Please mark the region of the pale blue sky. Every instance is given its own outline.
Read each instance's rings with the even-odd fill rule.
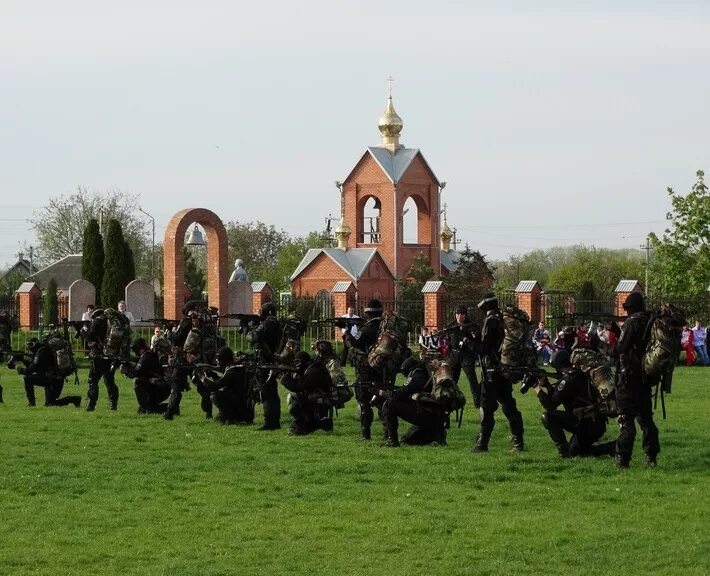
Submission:
[[[602,246],[638,248],[649,229],[662,230],[667,204],[666,186],[687,192],[698,168],[709,169],[710,2],[597,1],[519,2],[324,1],[282,2],[53,2],[0,0],[0,191],[0,266],[12,262],[20,240],[33,240],[24,218],[51,197],[83,186],[100,191],[115,187],[140,195],[142,207],[156,217],[160,238],[172,213],[189,205],[211,208],[226,220],[263,220],[299,235],[322,227],[325,215],[339,212],[339,195],[332,181],[344,178],[367,146],[379,143],[377,120],[386,104],[386,75],[395,75],[394,102],[405,124],[401,142],[421,149],[438,177],[448,182],[443,197],[461,239],[493,258],[577,240]]]

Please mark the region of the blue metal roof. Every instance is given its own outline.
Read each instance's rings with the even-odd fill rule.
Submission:
[[[378,251],[374,248],[351,248],[344,250],[337,248],[321,248],[319,249],[310,249],[299,264],[290,279],[293,280],[303,272],[320,254],[324,254],[334,261],[354,280],[358,280],[371,260]]]
[[[458,266],[458,262],[460,257],[460,253],[454,250],[450,250],[447,252],[440,249],[440,259],[441,265],[451,272],[455,271]]]

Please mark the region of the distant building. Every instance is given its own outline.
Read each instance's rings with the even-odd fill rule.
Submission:
[[[440,196],[444,183],[439,182],[420,150],[405,147],[398,142],[403,123],[395,111],[390,94],[386,110],[378,124],[382,137],[381,145],[368,147],[342,183],[337,183],[341,193],[341,221],[335,232],[338,243],[336,248],[310,249],[291,276],[291,288],[295,296],[314,296],[323,291],[331,291],[337,282],[350,281],[355,285],[360,302],[373,297],[389,299],[395,296],[396,280],[406,278],[415,258],[422,253],[438,276],[446,276],[456,268],[459,253],[451,249],[454,233],[445,221],[440,224]],[[417,229],[405,240],[404,217],[409,211]]]
[[[19,252],[17,261],[0,275],[0,279],[4,278],[5,276],[19,272],[22,276],[23,279],[30,275],[31,268],[31,264],[29,260],[24,259],[24,254]]]
[[[82,254],[75,254],[66,256],[29,276],[28,281],[36,283],[44,293],[51,278],[54,278],[57,283],[57,287],[60,294],[68,295],[68,289],[74,281],[82,278]]]

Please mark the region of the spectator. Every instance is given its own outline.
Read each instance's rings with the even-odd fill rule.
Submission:
[[[95,308],[96,307],[92,304],[88,304],[86,310],[82,315],[81,321],[91,321],[93,312],[94,312]]]
[[[349,328],[341,328],[341,336],[344,344],[347,338],[348,331],[353,338],[357,338],[359,335],[359,328],[356,324],[352,324]],[[356,319],[360,317],[356,314],[354,309],[352,306],[347,308],[347,312],[344,318],[349,319]],[[345,366],[347,362],[349,348],[344,345],[341,360],[341,365]]]
[[[538,357],[542,359],[544,366],[548,365],[552,354],[551,339],[549,332],[545,329],[544,322],[540,321],[533,335],[533,341],[536,347]]]
[[[163,338],[163,336],[162,331],[160,327],[155,327],[154,330],[154,334],[151,338],[151,342],[150,347],[151,349],[155,349],[156,345],[161,338]]]
[[[580,322],[577,328],[576,333],[576,338],[572,349],[581,348],[590,348],[590,342],[588,334],[584,322]]]
[[[131,325],[132,325],[136,322],[135,321],[131,312],[126,310],[126,304],[124,300],[118,302],[117,307],[118,311],[125,315],[128,319]]]
[[[566,347],[565,332],[566,331],[562,330],[558,332],[557,338],[553,341],[553,346],[555,350],[562,349]]]
[[[692,343],[696,353],[702,365],[707,366],[710,362],[708,356],[706,344],[707,334],[707,329],[701,326],[700,320],[696,320],[695,325],[691,330],[693,334],[693,341]]]
[[[696,353],[694,348],[693,331],[686,324],[683,328],[681,336],[681,349],[685,351],[686,357],[686,366],[691,366],[695,363],[696,359]]]
[[[432,335],[427,327],[422,327],[421,332],[419,339],[420,350],[422,354],[436,352],[438,351],[438,338]]]

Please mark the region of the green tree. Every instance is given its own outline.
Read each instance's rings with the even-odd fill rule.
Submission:
[[[118,302],[123,299],[125,289],[126,279],[125,271],[127,264],[125,259],[126,253],[125,248],[125,244],[120,223],[116,220],[111,220],[108,222],[105,243],[104,273],[101,288],[101,301],[104,307],[116,307]]]
[[[666,189],[671,201],[671,211],[666,214],[666,219],[670,222],[670,226],[659,239],[655,234],[650,235],[654,251],[654,259],[649,271],[651,292],[659,292],[665,295],[690,296],[704,293],[710,283],[710,195],[704,181],[704,172],[700,169],[696,173],[697,179],[690,192],[685,196],[678,194],[671,188]]]
[[[455,302],[467,302],[478,301],[484,294],[490,290],[494,282],[493,271],[486,259],[479,251],[473,251],[468,245],[461,251],[456,270],[444,279],[444,284],[451,299]]]
[[[38,239],[38,266],[46,265],[67,255],[79,253],[83,247],[83,233],[90,219],[102,220],[105,225],[112,219],[120,221],[124,237],[135,254],[139,255],[136,266],[139,276],[150,277],[150,245],[147,223],[141,218],[137,208],[139,201],[138,196],[115,189],[100,193],[79,186],[75,192],[51,198],[43,208],[33,214],[31,222]],[[105,226],[103,232],[108,233]]]
[[[1,275],[0,282],[0,296],[11,297],[24,281],[27,275],[22,269],[16,268],[18,269],[10,270]]]
[[[48,283],[44,299],[43,314],[43,322],[45,325],[50,324],[58,324],[58,289],[56,280],[52,277]]]
[[[423,297],[421,291],[425,283],[429,280],[435,277],[435,271],[430,265],[428,258],[422,252],[415,257],[408,273],[407,278],[397,280],[398,307],[398,313],[411,321],[416,325],[422,325],[424,320]]]
[[[123,268],[124,276],[124,286],[136,278],[136,270],[135,266],[134,253],[127,241],[124,241],[123,246],[124,270]]]
[[[191,299],[201,299],[206,285],[206,280],[203,270],[199,265],[189,248],[184,248],[183,252],[184,260],[184,279],[189,289]]]
[[[104,270],[104,248],[103,239],[100,233],[98,220],[90,219],[84,229],[82,249],[82,278],[92,283],[96,289],[97,297],[100,296]],[[97,301],[97,307],[101,303]]]

